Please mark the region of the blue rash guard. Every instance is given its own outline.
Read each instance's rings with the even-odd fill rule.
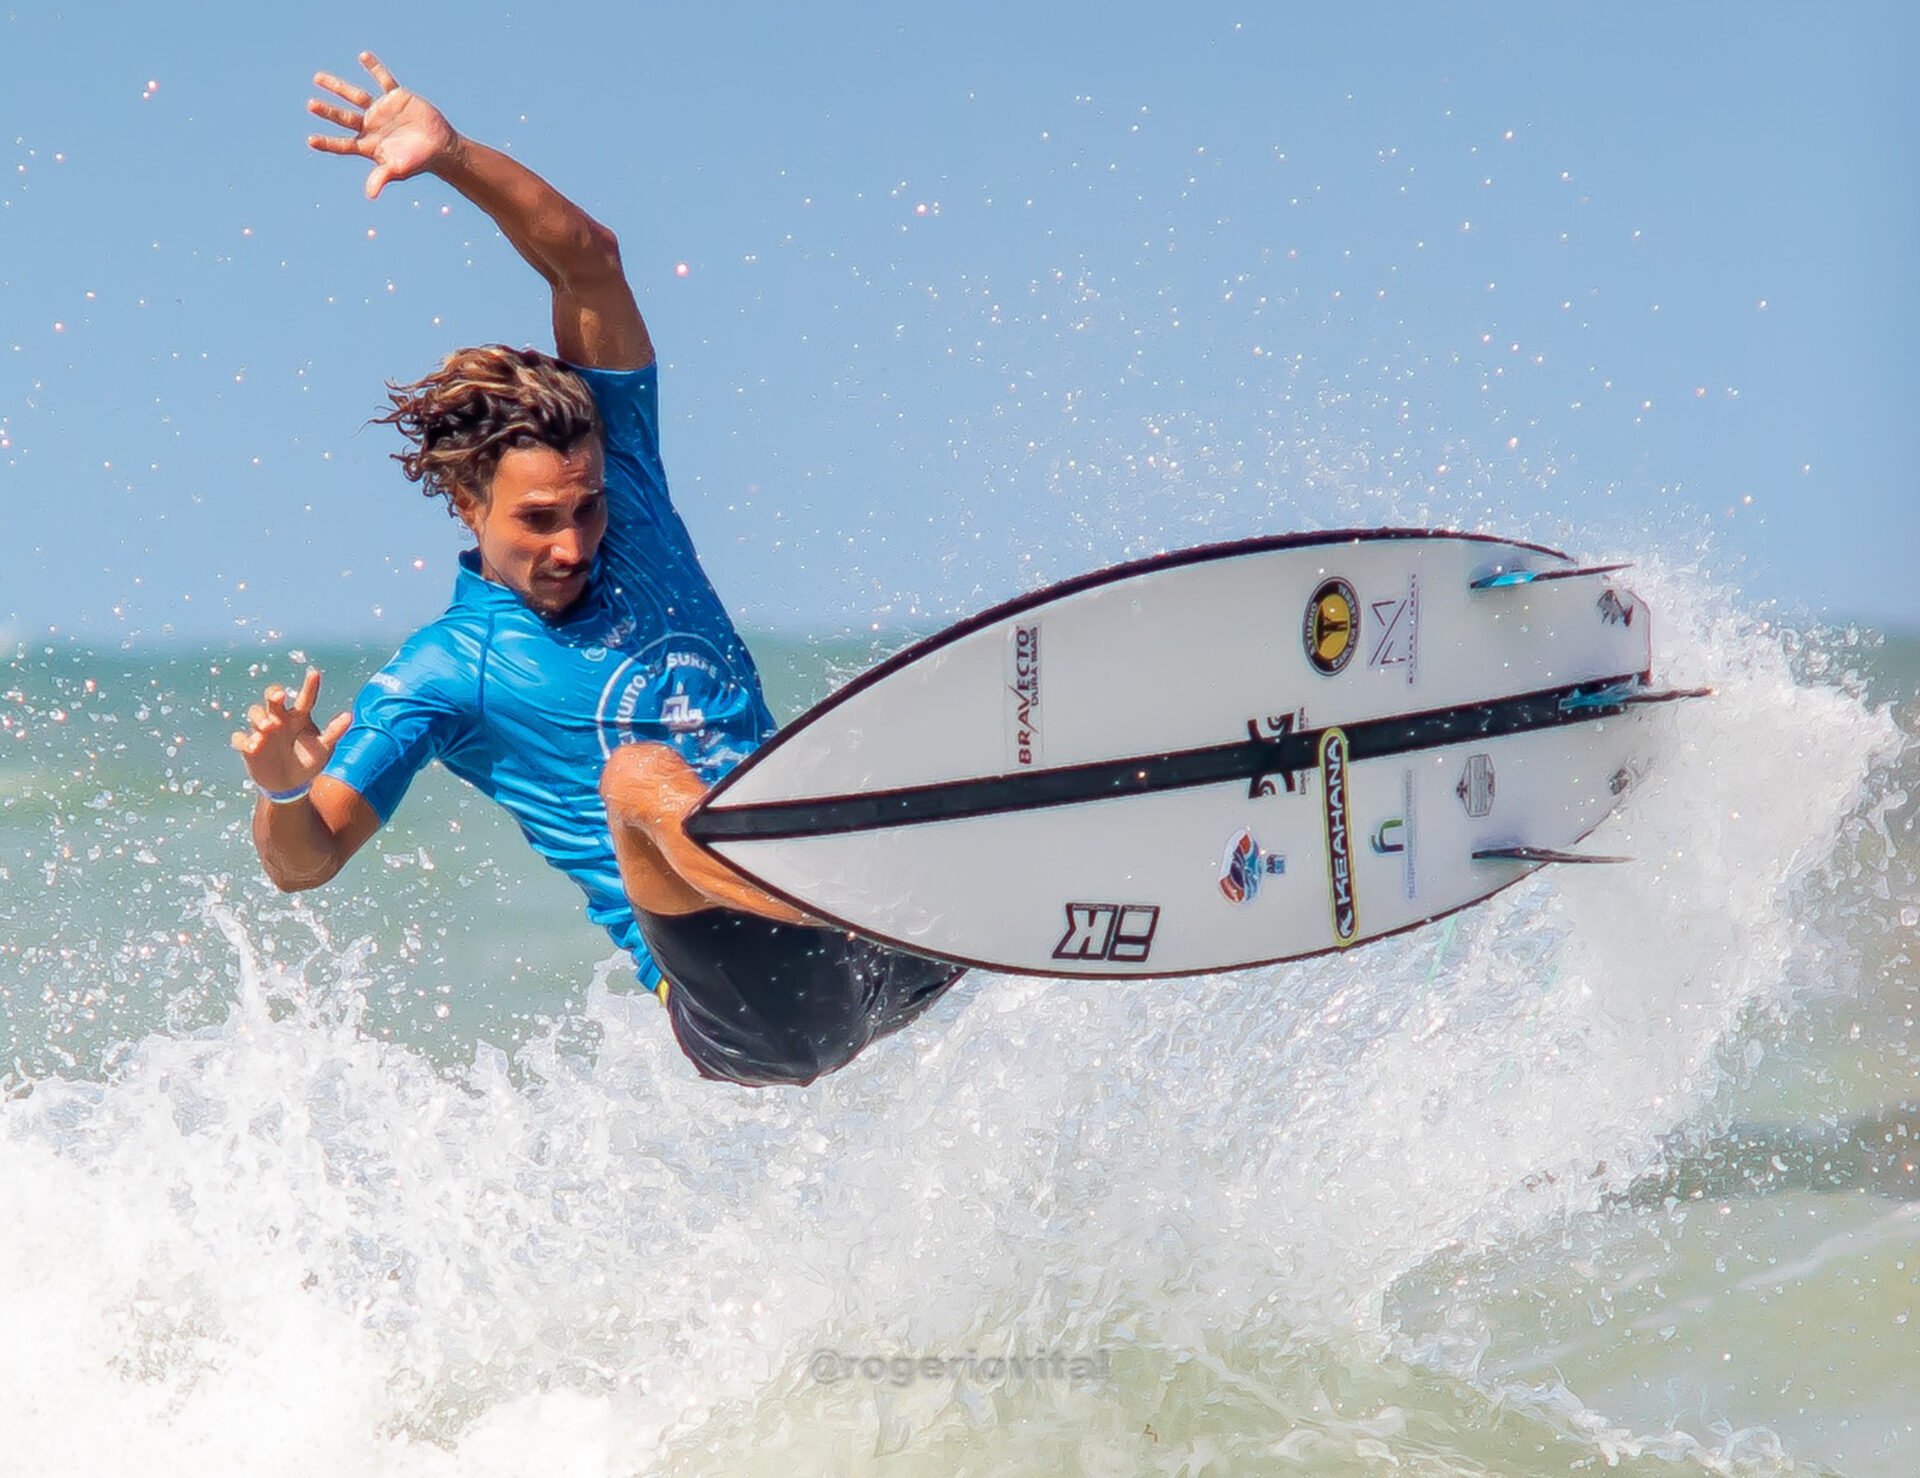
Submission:
[[[419,769],[434,759],[510,811],[533,847],[586,892],[586,914],[634,957],[642,983],[657,990],[660,978],[622,886],[598,784],[605,759],[622,743],[653,742],[672,744],[709,786],[767,739],[774,727],[753,662],[697,560],[688,532],[670,502],[658,444],[657,367],[633,371],[577,369],[593,393],[603,424],[608,525],[582,598],[561,621],[543,619],[510,590],[480,576],[475,551],[462,554],[452,601],[444,615],[412,636],[355,699],[353,722],[325,770],[365,798],[385,824]]]

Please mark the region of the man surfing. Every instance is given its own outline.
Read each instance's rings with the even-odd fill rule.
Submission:
[[[463,523],[475,546],[461,555],[448,611],[413,635],[343,713],[322,728],[313,721],[321,674],[310,669],[297,693],[270,686],[232,741],[259,791],[252,834],[267,876],[284,891],[326,884],[397,809],[415,773],[435,759],[509,810],[535,849],[583,888],[588,916],[634,957],[640,978],[666,1005],[676,1038],[702,1075],[752,1085],[809,1083],[913,1019],[959,977],[956,968],[824,927],[733,874],[686,838],[681,823],[706,791],[774,732],[755,666],[705,573],[669,496],[659,451],[656,358],[612,233],[520,163],[461,134],[369,52],[360,55],[378,93],[322,72],[308,111],[346,132],[308,138],[315,152],[372,160],[366,195],[420,174],[436,175],[486,213],[551,288],[556,356],[494,344],[457,350],[431,375],[390,389],[389,423],[407,440],[401,470]]]

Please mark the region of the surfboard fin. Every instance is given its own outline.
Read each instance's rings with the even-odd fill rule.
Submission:
[[[1634,681],[1613,684],[1583,692],[1570,693],[1559,701],[1561,711],[1617,709],[1636,705],[1668,702],[1688,698],[1713,696],[1712,688],[1664,689],[1648,689]]]
[[[1511,588],[1545,581],[1608,574],[1631,568],[1630,561],[1586,567],[1500,571],[1471,581],[1470,588],[1477,591]]]
[[[1535,864],[1558,863],[1583,864],[1614,864],[1632,862],[1631,858],[1616,856],[1574,853],[1556,849],[1525,846],[1479,849],[1470,854],[1475,861],[1502,861]]]
[[[1664,689],[1639,692],[1628,696],[1624,701],[1626,705],[1659,703],[1692,698],[1714,696],[1715,691],[1711,686],[1680,689]]]

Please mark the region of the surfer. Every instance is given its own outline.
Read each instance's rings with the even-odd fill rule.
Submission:
[[[736,876],[685,838],[682,821],[704,792],[774,731],[753,661],[703,570],[669,495],[658,443],[656,356],[612,233],[522,164],[455,131],[434,105],[400,85],[373,53],[360,55],[378,93],[323,72],[308,111],[346,133],[309,137],[314,151],[371,160],[366,195],[420,174],[437,176],[482,210],[550,287],[556,356],[494,344],[457,350],[425,378],[389,387],[388,423],[409,443],[395,460],[470,533],[447,612],[411,636],[345,712],[321,728],[313,718],[322,677],[311,668],[297,690],[269,686],[232,741],[259,791],[252,835],[267,877],[289,892],[325,885],[395,812],[416,772],[435,759],[508,809],[536,850],[584,889],[588,916],[634,957],[640,980],[665,1003],[677,1041],[703,1075],[747,1084],[808,1083],[912,1020],[959,977],[954,965],[888,949],[815,921]]]

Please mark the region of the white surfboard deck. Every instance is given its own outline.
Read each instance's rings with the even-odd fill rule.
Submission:
[[[808,712],[721,782],[688,820],[688,834],[749,880],[821,918],[904,948],[1002,972],[1080,976],[1166,976],[1241,968],[1366,943],[1473,904],[1544,865],[1541,859],[1473,856],[1516,847],[1564,853],[1603,821],[1652,755],[1649,612],[1609,568],[1582,571],[1558,551],[1471,535],[1376,529],[1290,536],[1194,549],[1068,581],[997,607],[900,652]]]

